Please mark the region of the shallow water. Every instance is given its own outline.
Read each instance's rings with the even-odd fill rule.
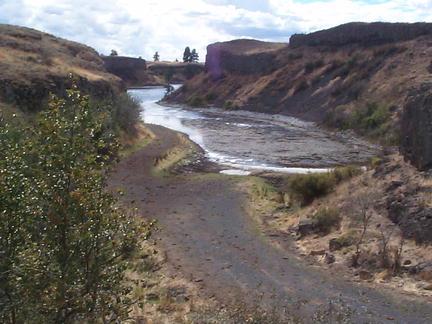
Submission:
[[[233,171],[224,172],[234,174],[235,170],[252,171],[256,170],[292,173],[323,172],[334,166],[347,164],[362,163],[372,156],[376,155],[378,148],[352,136],[340,134],[333,134],[317,127],[314,123],[306,122],[291,117],[243,111],[230,112],[216,108],[193,109],[175,106],[164,106],[157,103],[165,94],[165,89],[156,87],[129,90],[130,94],[140,102],[142,107],[142,117],[146,123],[160,125],[187,134],[191,139],[205,150],[209,159]]]

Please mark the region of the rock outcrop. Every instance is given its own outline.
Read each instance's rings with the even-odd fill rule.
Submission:
[[[138,58],[119,56],[103,56],[104,65],[107,71],[117,76],[123,80],[127,86],[131,86],[143,84],[148,83],[152,81],[150,76],[148,75],[146,62],[144,59]]]
[[[150,73],[162,80],[163,83],[166,83],[167,77],[170,81],[170,83],[183,83],[204,71],[204,65],[200,63],[193,63],[171,62],[153,62],[148,64],[148,69]]]
[[[206,71],[211,75],[213,79],[217,79],[221,77],[225,71],[230,73],[245,74],[265,74],[270,72],[275,69],[274,59],[276,58],[275,51],[287,46],[286,44],[278,43],[270,43],[253,40],[243,39],[222,43],[218,43],[212,44],[207,47],[206,64],[205,62]]]
[[[205,70],[203,64],[197,63],[162,62],[147,62],[143,59],[139,58],[119,56],[104,56],[103,59],[106,70],[122,79],[126,87],[137,87],[148,86],[165,85],[168,81],[171,83],[183,83]]]
[[[413,90],[407,100],[401,119],[401,151],[408,160],[419,169],[424,170],[432,169],[432,84],[425,84],[419,89]]]
[[[418,202],[424,201],[424,189],[420,187],[416,188],[406,189],[395,192],[390,192],[386,202],[387,206],[388,216],[393,222],[399,226],[404,237],[415,240],[416,243],[421,244],[428,243],[429,245],[432,241],[432,208]]]
[[[428,35],[432,34],[432,23],[417,23],[413,24],[403,23],[384,23],[382,22],[368,23],[355,22],[357,23],[349,23],[325,30],[307,34],[295,34],[290,39],[290,46],[294,47],[305,46],[345,46],[351,44],[359,44],[363,46],[374,46],[389,43],[401,42],[414,39],[424,35]]]

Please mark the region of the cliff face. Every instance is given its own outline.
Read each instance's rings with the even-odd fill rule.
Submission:
[[[138,85],[144,83],[150,83],[154,81],[149,75],[147,71],[147,65],[145,60],[140,58],[127,57],[119,56],[104,56],[102,58],[105,67],[108,72],[113,74],[117,76],[123,80],[126,86],[133,86]]]
[[[326,30],[320,31],[306,35],[302,34],[295,34],[290,39],[290,46],[294,47],[305,46],[343,46],[351,44],[361,44],[365,46],[380,45],[411,40],[422,36],[432,34],[432,24],[424,23],[416,23],[412,24],[404,23],[384,23],[380,22],[372,23],[362,23],[350,23],[342,25]]]
[[[273,63],[276,58],[276,51],[287,46],[286,44],[278,43],[270,43],[253,40],[237,40],[232,42],[210,44],[207,48],[207,51],[205,67],[207,72],[211,75],[213,79],[217,79],[223,76],[223,71],[228,71],[232,73],[247,75],[260,74],[267,74],[274,70],[277,66]]]
[[[425,93],[425,88],[429,89],[432,75],[432,24],[366,24],[354,23],[307,35],[297,35],[292,37],[289,45],[275,46],[270,43],[250,42],[246,47],[243,40],[213,44],[208,47],[206,71],[189,81],[167,100],[182,102],[201,102],[231,109],[242,109],[272,113],[281,113],[325,124],[338,129],[352,129],[360,134],[385,144],[401,144],[403,139],[414,134],[405,128],[401,129],[402,115],[404,124],[412,122],[411,131],[421,127],[411,120],[418,114],[405,112],[416,109],[420,102],[428,112],[426,101],[414,98]],[[426,158],[424,147],[429,141],[404,141],[402,147],[416,147],[415,154],[405,156],[414,162],[424,158],[421,166],[432,165],[432,156]]]
[[[105,70],[103,62],[95,50],[87,46],[55,37],[51,35],[27,28],[8,25],[0,25],[0,101],[20,108],[27,111],[37,111],[44,105],[50,92],[61,96],[72,83],[68,74],[72,73],[78,81],[78,84],[83,91],[96,97],[105,98],[111,96],[122,88],[121,80]]]
[[[432,83],[421,85],[423,86],[418,89],[411,91],[401,118],[401,151],[407,159],[411,161],[418,169],[425,170],[432,169]]]
[[[116,56],[107,56],[102,57],[106,70],[122,79],[126,87],[136,87],[158,85],[165,85],[168,81],[171,83],[183,83],[203,71],[204,69],[203,65],[198,63],[185,63],[163,62],[147,62],[140,58]]]
[[[168,79],[170,83],[183,83],[204,71],[204,66],[200,63],[192,63],[170,62],[150,62],[148,66],[149,73],[159,80],[165,85]]]

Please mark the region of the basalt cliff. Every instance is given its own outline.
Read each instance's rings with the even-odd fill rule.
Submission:
[[[229,109],[243,109],[262,112],[285,114],[317,122],[336,129],[349,129],[380,143],[399,146],[404,156],[420,169],[429,169],[432,165],[432,126],[432,24],[422,23],[413,24],[371,23],[350,23],[326,30],[304,35],[293,35],[287,44],[262,42],[253,40],[238,40],[208,45],[204,72],[187,81],[182,88],[170,96],[167,100],[187,103],[197,106],[217,106]]]

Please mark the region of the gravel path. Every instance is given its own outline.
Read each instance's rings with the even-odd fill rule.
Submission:
[[[170,266],[180,274],[200,284],[204,296],[213,297],[226,304],[231,304],[239,301],[253,305],[258,302],[279,309],[286,307],[290,312],[295,312],[306,322],[313,323],[312,314],[319,310],[340,310],[344,313],[354,312],[350,322],[357,323],[432,323],[432,303],[426,303],[400,295],[394,295],[388,290],[379,291],[346,281],[334,273],[325,272],[308,264],[287,250],[277,249],[262,235],[246,212],[247,196],[238,190],[235,181],[231,178],[218,175],[185,175],[164,177],[152,175],[153,160],[179,144],[179,138],[176,133],[162,127],[150,125],[152,131],[157,138],[142,150],[119,163],[110,180],[111,188],[123,188],[126,192],[123,198],[126,202],[133,202],[144,216],[158,220],[161,230],[157,235],[167,255]]]

